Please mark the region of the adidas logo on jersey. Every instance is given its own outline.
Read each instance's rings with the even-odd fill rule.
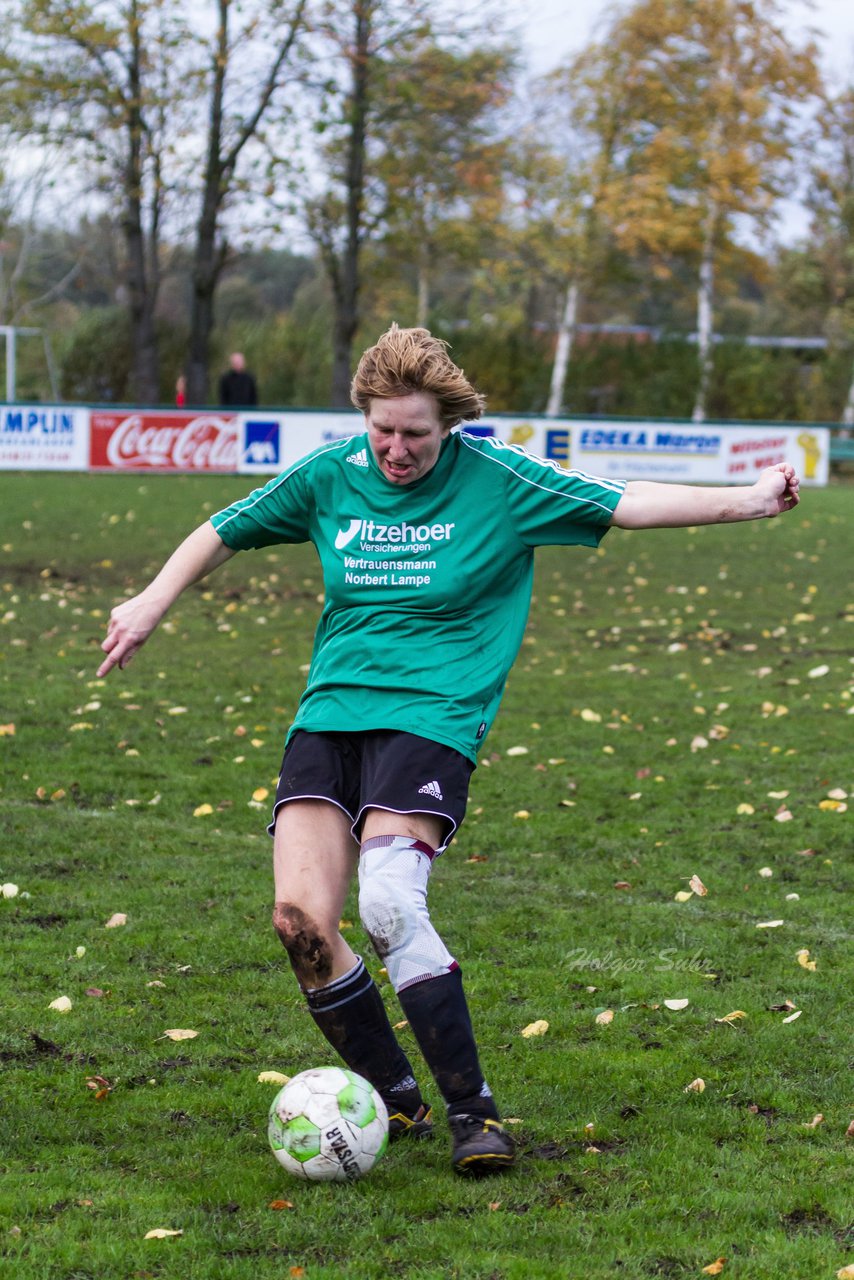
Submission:
[[[367,450],[363,448],[353,454],[347,456],[345,461],[361,468],[368,468]]]
[[[418,793],[432,796],[434,798],[440,800],[444,799],[443,794],[438,784],[435,780],[425,784],[419,788]]]

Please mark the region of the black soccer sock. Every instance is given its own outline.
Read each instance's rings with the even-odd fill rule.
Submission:
[[[463,989],[461,972],[458,968],[445,974],[418,982],[398,992],[401,1005],[451,1115],[468,1113],[498,1119],[498,1111],[481,1071],[470,1017]]]
[[[397,1042],[376,984],[359,957],[356,965],[340,978],[319,989],[304,991],[310,1014],[328,1042],[352,1070],[370,1081],[386,1102],[408,1114],[414,1114],[422,1100],[409,1060]]]

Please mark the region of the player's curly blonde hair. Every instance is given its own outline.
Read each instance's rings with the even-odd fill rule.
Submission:
[[[423,328],[401,329],[395,323],[361,358],[351,385],[351,400],[358,409],[367,414],[372,398],[386,399],[421,392],[436,396],[440,418],[445,429],[464,421],[480,418],[485,406],[485,398],[475,390],[466,378],[463,371],[453,363],[448,354],[448,344]]]

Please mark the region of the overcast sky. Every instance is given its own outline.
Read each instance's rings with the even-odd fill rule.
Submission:
[[[609,0],[509,0],[508,11],[519,15],[533,69],[538,72],[547,71],[594,36],[597,22],[609,7]],[[854,0],[817,0],[813,5],[801,0],[790,0],[783,7],[787,15],[786,25],[791,35],[799,35],[812,26],[821,33],[819,40],[826,72],[834,78],[854,78]]]

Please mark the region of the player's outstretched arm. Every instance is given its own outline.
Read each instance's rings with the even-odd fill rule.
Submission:
[[[796,506],[799,500],[799,479],[792,464],[781,463],[765,469],[752,486],[707,487],[642,481],[629,481],[611,519],[611,525],[629,529],[675,527],[732,522],[774,517]]]
[[[236,553],[224,543],[209,522],[200,526],[178,547],[152,582],[139,594],[125,601],[112,610],[106,637],[101,646],[107,656],[96,671],[99,677],[105,676],[114,667],[124,668],[158,625],[170,607],[186,588],[228,560]]]

